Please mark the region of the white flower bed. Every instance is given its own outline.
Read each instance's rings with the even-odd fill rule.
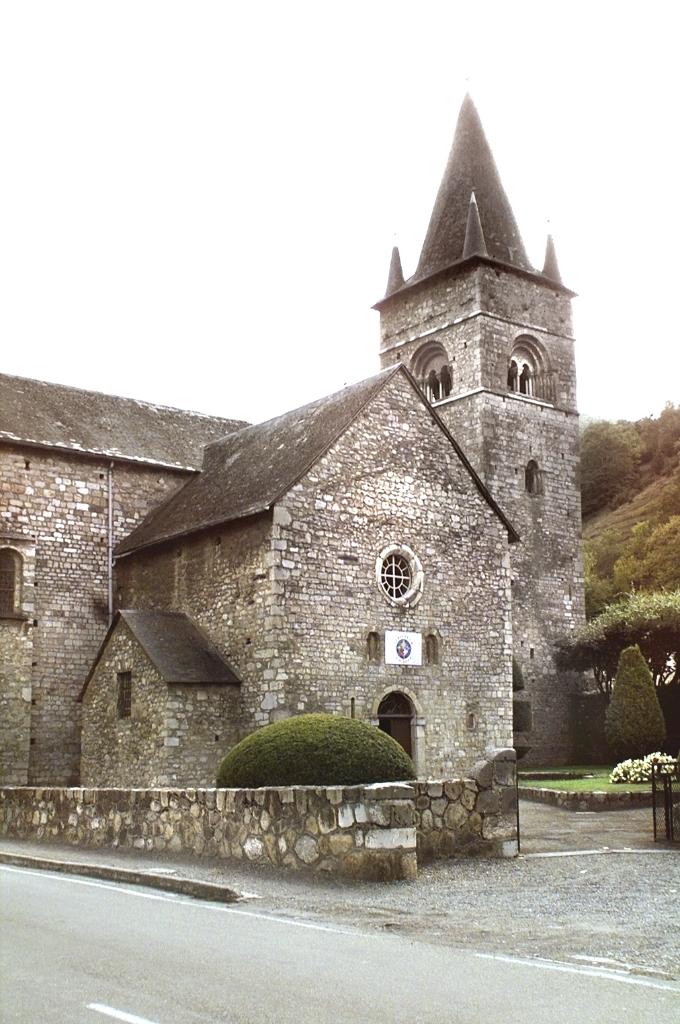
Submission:
[[[651,781],[652,773],[652,765],[656,764],[661,772],[670,774],[674,771],[678,764],[677,760],[670,755],[654,752],[641,759],[628,759],[617,764],[610,775],[610,783],[643,783]]]

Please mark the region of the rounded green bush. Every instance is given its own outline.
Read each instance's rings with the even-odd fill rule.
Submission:
[[[414,779],[416,774],[413,762],[397,742],[378,728],[357,720],[329,714],[307,714],[293,717],[262,728],[249,735],[234,747],[220,763],[216,786],[228,788],[250,788],[301,785],[353,785]]]

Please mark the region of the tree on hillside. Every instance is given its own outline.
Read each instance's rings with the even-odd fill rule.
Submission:
[[[581,439],[581,486],[583,515],[587,516],[626,497],[635,479],[641,457],[641,444],[639,434],[634,424],[622,420],[616,423],[602,421],[589,424],[583,432]]]
[[[650,671],[638,645],[623,649],[619,659],[614,687],[605,718],[605,733],[609,747],[616,760],[642,757],[660,748],[665,738],[665,723]]]
[[[614,592],[637,590],[653,591],[658,590],[674,590],[680,588],[680,515],[674,515],[670,519],[655,526],[648,522],[637,524],[633,529],[631,539],[614,565],[612,572],[612,582]]]
[[[678,444],[680,440],[680,407],[675,407],[672,402],[667,402],[657,418],[649,418],[639,421],[636,425],[638,429],[642,445],[641,459],[647,463],[658,473],[668,470],[669,465],[676,465],[678,461]]]

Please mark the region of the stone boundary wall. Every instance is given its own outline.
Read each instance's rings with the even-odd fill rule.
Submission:
[[[353,787],[306,787],[247,789],[106,789],[7,787],[0,789],[0,833],[2,837],[64,843],[86,848],[128,849],[156,855],[170,854],[247,861],[287,870],[325,872],[351,878],[382,881],[416,878],[418,863],[463,853],[510,857],[517,854],[514,750],[499,750],[475,767],[470,779],[379,784]]]
[[[416,835],[414,825],[414,792],[410,785],[397,783],[358,787],[332,788],[299,787],[246,790],[204,789],[108,789],[8,787],[0,790],[0,836],[65,843],[81,847],[112,848],[256,862],[294,870],[305,869],[370,880],[413,879],[416,875]]]
[[[514,857],[518,854],[517,831],[516,759],[514,749],[508,748],[487,752],[488,759],[477,763],[472,770],[470,778],[460,780],[416,782],[412,784],[416,795],[415,823],[417,834],[418,863],[460,855],[472,854],[496,857]]]
[[[615,793],[603,791],[584,792],[555,790],[554,789],[522,786],[519,790],[520,799],[550,804],[570,811],[604,811],[621,810],[647,806],[652,807],[651,787],[649,792],[627,792]]]

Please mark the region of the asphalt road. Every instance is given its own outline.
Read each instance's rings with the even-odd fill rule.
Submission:
[[[622,1018],[629,1024],[680,1020],[680,984],[557,963],[439,947],[397,936],[371,933],[332,924],[264,913],[254,903],[226,906],[132,887],[4,866],[0,868],[1,913],[0,918],[0,1020],[25,1024],[101,1024],[114,1020],[138,1024],[196,1024],[202,1022],[275,1024],[374,1024],[493,1024],[510,1019],[515,1024],[604,1024]]]

